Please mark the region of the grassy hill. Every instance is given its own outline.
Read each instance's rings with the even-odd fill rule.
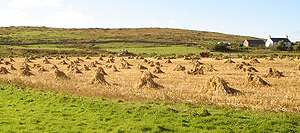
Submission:
[[[219,42],[228,41],[234,44],[241,44],[245,39],[254,38],[252,37],[240,36],[211,32],[175,29],[159,28],[122,29],[102,29],[98,28],[84,29],[68,29],[58,28],[36,27],[2,27],[0,30],[0,42],[2,51],[0,55],[7,55],[11,54],[24,56],[28,54],[37,54],[44,53],[45,55],[54,54],[69,54],[78,55],[87,54],[96,55],[102,53],[106,54],[110,52],[119,52],[127,48],[131,52],[149,55],[156,51],[172,51],[167,53],[168,55],[175,54],[199,53],[204,51],[208,47]],[[199,46],[197,47],[192,47],[186,50],[186,45]],[[162,55],[166,53],[158,53]]]
[[[66,29],[58,28],[36,27],[8,27],[4,28],[0,28],[0,43],[50,43],[73,42],[90,42],[113,41],[134,41],[139,42],[143,41],[152,42],[168,42],[176,44],[177,43],[184,43],[207,44],[211,44],[216,43],[222,41],[228,41],[234,43],[243,43],[244,39],[253,38],[250,37],[231,35],[212,32],[198,31],[188,30],[174,29],[152,28],[130,29],[101,29],[97,28],[89,29]]]
[[[14,55],[19,56],[38,55],[45,56],[63,54],[71,56],[85,56],[83,55],[97,56],[100,54],[110,54],[119,53],[125,50],[137,54],[144,56],[148,56],[159,55],[163,56],[178,55],[187,55],[194,54],[198,55],[202,52],[211,51],[212,47],[219,42],[228,41],[232,44],[229,48],[233,49],[229,54],[240,55],[269,56],[280,55],[299,55],[299,52],[275,51],[277,50],[266,48],[251,48],[239,47],[245,39],[259,39],[254,37],[225,34],[213,32],[189,30],[161,28],[155,28],[107,29],[98,28],[78,29],[52,28],[44,27],[0,27],[0,56]],[[215,55],[220,55],[225,53],[213,51],[211,53]]]

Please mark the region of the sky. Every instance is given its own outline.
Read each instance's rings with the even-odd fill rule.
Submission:
[[[273,37],[285,37],[287,34],[292,41],[300,41],[300,0],[0,0],[0,26],[6,27],[11,26],[40,26],[66,28],[139,28],[150,27],[173,28],[207,31],[266,38],[270,35]]]

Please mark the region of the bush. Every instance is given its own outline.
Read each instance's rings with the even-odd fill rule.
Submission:
[[[220,43],[221,44],[217,44],[212,47],[212,50],[215,51],[224,52],[228,52],[233,51],[229,48],[228,48],[226,44]]]
[[[296,51],[300,51],[300,44],[296,45],[294,47],[295,52]]]
[[[279,41],[277,47],[276,45],[276,49],[281,51],[285,51],[286,49],[284,42],[285,41]]]
[[[291,45],[291,47],[289,47],[285,50],[290,51],[294,51],[294,49]]]

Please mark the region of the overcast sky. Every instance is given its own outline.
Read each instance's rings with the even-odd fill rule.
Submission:
[[[40,26],[55,27],[78,28],[134,28],[149,27],[176,28],[196,30],[220,32],[239,35],[243,35],[267,38],[269,34],[275,37],[285,37],[287,34],[292,41],[300,40],[300,0],[0,0],[0,26]]]

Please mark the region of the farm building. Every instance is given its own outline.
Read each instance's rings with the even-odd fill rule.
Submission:
[[[292,43],[288,38],[288,36],[285,37],[287,38],[272,38],[270,35],[269,37],[265,44],[267,48],[268,47],[276,47],[280,41],[283,41],[285,46],[285,47],[289,47],[293,44]]]
[[[265,46],[265,44],[264,40],[250,40],[248,39],[244,41],[243,46],[248,47],[254,47]]]

